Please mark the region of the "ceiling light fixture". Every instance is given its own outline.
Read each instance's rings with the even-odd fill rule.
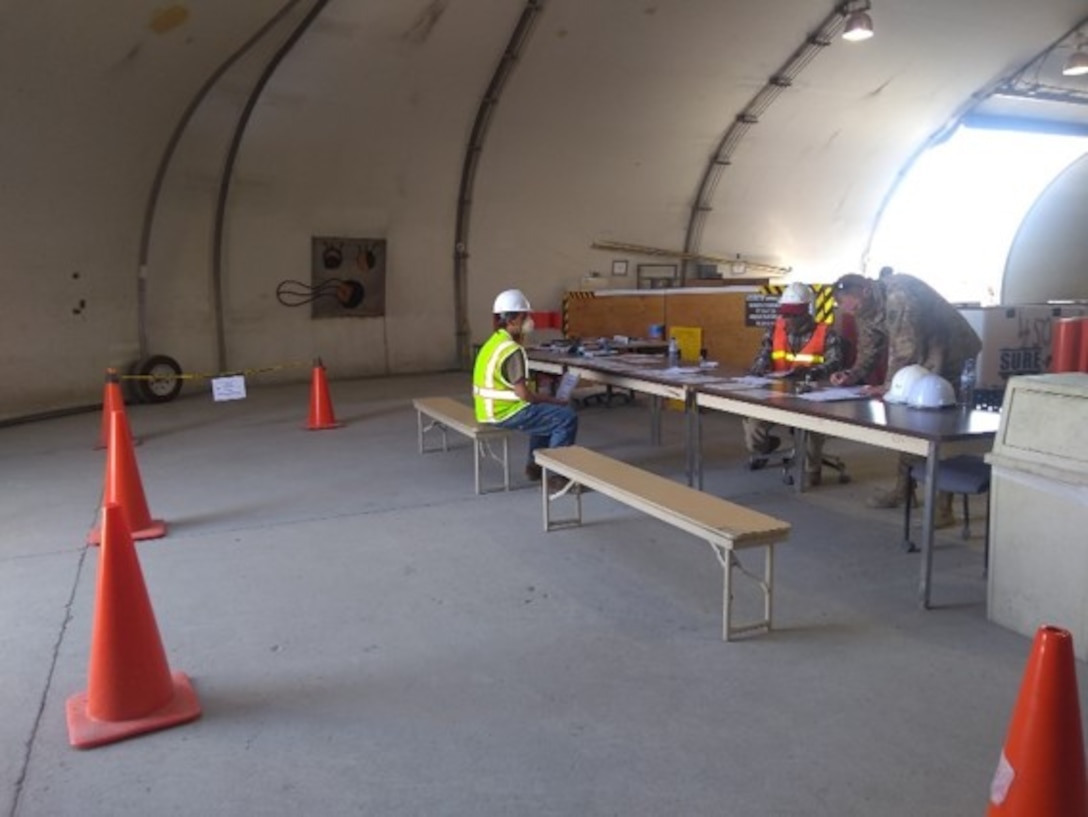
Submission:
[[[1062,71],[1063,76],[1082,76],[1088,74],[1088,52],[1084,51],[1083,43],[1078,49],[1071,54],[1064,64]]]
[[[843,39],[853,42],[863,41],[872,37],[874,33],[873,23],[871,17],[864,11],[854,11],[847,16],[844,29],[842,35]]]

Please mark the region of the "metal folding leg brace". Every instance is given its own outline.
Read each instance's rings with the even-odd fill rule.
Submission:
[[[708,542],[723,570],[723,622],[722,637],[723,641],[730,641],[732,636],[755,630],[764,630],[768,631],[772,630],[773,596],[773,543],[765,544],[764,576],[761,577],[745,569],[733,551],[713,542]],[[762,620],[736,626],[732,625],[732,571],[734,567],[759,585],[763,593],[764,601],[764,616]]]
[[[504,490],[510,491],[510,483],[508,438],[504,435],[502,439],[502,455],[501,459],[494,454],[488,440],[482,440],[478,437],[473,437],[475,454],[474,463],[475,489],[477,495],[481,494],[481,474],[480,461],[486,457],[502,465],[504,481]]]

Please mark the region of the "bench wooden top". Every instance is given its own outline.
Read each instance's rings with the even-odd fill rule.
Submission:
[[[737,545],[784,538],[792,528],[789,523],[704,492],[580,446],[568,447],[538,450],[534,456],[538,464],[593,489],[634,506],[649,505],[668,515],[684,519],[697,526],[716,531],[728,537]]]
[[[468,436],[487,434],[503,435],[508,434],[509,430],[496,425],[477,421],[473,407],[451,397],[437,396],[438,397],[414,398],[413,405],[417,410]]]

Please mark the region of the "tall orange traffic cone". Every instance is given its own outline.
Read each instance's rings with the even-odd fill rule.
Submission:
[[[137,540],[160,538],[166,534],[165,521],[151,518],[136,461],[126,415],[120,411],[113,411],[111,415],[110,435],[106,461],[104,497],[103,504],[116,503],[122,508],[131,537]],[[91,530],[86,540],[90,544],[98,544],[101,540],[101,524]]]
[[[1072,636],[1067,630],[1044,625],[1037,631],[1003,750],[991,786],[988,817],[1088,817],[1088,789]]]
[[[108,448],[110,416],[113,411],[125,411],[125,405],[120,382],[120,377],[116,369],[107,367],[105,379],[102,414],[99,439],[94,448],[99,449]],[[133,445],[139,445],[141,440],[133,438]]]
[[[336,421],[329,393],[325,369],[320,358],[316,358],[314,362],[310,399],[309,417],[307,428],[311,430],[321,430],[341,427],[342,424]]]
[[[194,720],[201,715],[201,707],[189,678],[181,671],[171,675],[133,542],[121,507],[116,502],[104,505],[102,523],[103,535],[97,582],[87,690],[67,698],[66,710],[70,744],[77,748],[90,748]]]

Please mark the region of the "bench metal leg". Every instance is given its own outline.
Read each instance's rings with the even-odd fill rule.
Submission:
[[[510,457],[508,435],[491,432],[482,437],[475,433],[467,433],[459,430],[457,431],[467,436],[473,441],[474,463],[474,488],[477,495],[484,492],[481,460],[485,458],[491,459],[500,464],[503,470],[503,488],[507,491],[511,491]],[[433,453],[438,452],[439,448],[427,448],[427,434],[432,431],[437,431],[442,435],[441,451],[449,452],[449,440],[448,433],[450,429],[445,423],[429,414],[426,415],[429,422],[424,423],[425,411],[417,409],[417,440],[420,454]],[[490,439],[502,439],[502,454],[501,458],[491,450]]]
[[[475,492],[477,496],[481,494],[480,462],[483,455],[481,448],[481,441],[477,438],[473,438],[474,460],[474,474]]]
[[[718,559],[722,566],[723,570],[722,631],[722,640],[728,642],[732,632],[731,621],[732,601],[733,597],[732,586],[732,564],[733,556],[731,552],[712,546]]]
[[[488,439],[473,438],[475,457],[474,471],[476,490],[477,495],[485,492],[482,485],[481,462],[486,459],[492,460],[502,467],[503,475],[503,489],[508,492],[511,488],[511,482],[509,458],[509,447],[508,436],[504,435],[500,438],[502,442],[502,453],[501,458],[495,454]]]
[[[722,632],[722,640],[728,642],[735,635],[753,631],[768,631],[772,630],[773,612],[773,543],[765,545],[764,572],[762,577],[752,573],[745,569],[733,551],[709,543],[723,569]],[[761,620],[734,626],[732,622],[733,580],[733,567],[756,582],[763,594],[764,614]]]
[[[545,466],[542,470],[541,484],[544,528],[545,532],[564,527],[580,526],[582,522],[582,494],[580,490],[562,491],[553,496],[549,491],[548,484],[550,472]],[[565,492],[571,494],[575,501],[576,516],[564,519],[552,520],[550,512],[552,502],[560,499]]]
[[[442,437],[442,446],[441,451],[448,452],[448,439],[446,426],[437,420],[432,419],[425,427],[423,421],[423,412],[417,412],[419,454],[430,453],[438,449],[425,449],[425,433],[435,430],[439,431]]]

